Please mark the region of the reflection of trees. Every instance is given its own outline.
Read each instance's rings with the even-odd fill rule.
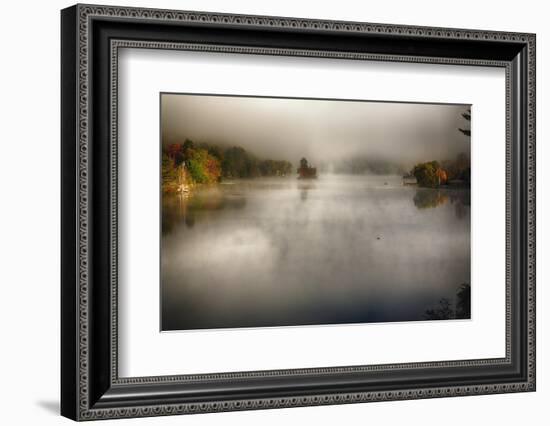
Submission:
[[[468,216],[470,204],[470,191],[466,190],[448,189],[444,190],[422,189],[417,189],[417,190],[413,198],[414,205],[419,209],[435,208],[443,205],[449,202],[454,205],[455,210],[455,214],[458,219],[462,219]]]
[[[185,220],[187,217],[187,204],[185,195],[164,195],[162,198],[162,233],[164,234],[172,230],[172,229],[181,219]]]
[[[451,203],[459,202],[460,203],[465,206],[469,206],[471,205],[470,196],[470,191],[462,190],[449,190],[448,194],[449,194],[450,199]]]
[[[309,190],[314,189],[315,185],[312,183],[304,183],[300,182],[298,185],[298,189],[300,190],[300,197],[302,201],[307,201],[308,195]]]
[[[440,190],[432,190],[428,189],[424,190],[422,189],[418,189],[413,199],[415,206],[419,209],[434,208],[441,205],[445,204],[449,198],[447,194]]]
[[[466,319],[471,318],[471,287],[469,283],[463,283],[458,288],[456,292],[455,304],[454,308],[449,298],[444,298],[440,299],[439,303],[436,307],[425,310],[424,318],[428,320]]]
[[[183,223],[190,228],[194,226],[196,221],[202,217],[201,213],[218,210],[227,209],[242,209],[246,204],[246,198],[241,195],[226,195],[219,191],[207,191],[207,192],[193,194],[189,196],[177,195],[164,195],[162,201],[162,233],[170,232],[177,224]]]

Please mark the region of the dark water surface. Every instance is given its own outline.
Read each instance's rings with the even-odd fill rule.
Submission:
[[[292,178],[278,178],[230,181],[215,186],[201,188],[188,197],[168,196],[163,198],[161,259],[162,330],[404,321],[425,319],[426,310],[436,307],[443,297],[455,302],[458,285],[470,282],[470,191],[462,189],[437,190],[403,186],[400,176],[361,176],[323,175],[316,180],[302,181]]]

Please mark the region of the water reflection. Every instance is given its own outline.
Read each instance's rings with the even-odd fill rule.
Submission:
[[[246,203],[246,198],[243,193],[221,190],[215,186],[202,188],[189,195],[185,194],[179,194],[165,195],[162,200],[162,229],[163,233],[168,233],[178,224],[183,223],[190,228],[194,226],[197,219],[200,220],[208,217],[204,212],[226,209],[241,209],[245,207]]]
[[[435,189],[427,188],[417,188],[413,200],[414,205],[419,209],[426,209],[439,207],[449,203],[454,206],[455,216],[459,219],[463,219],[468,217],[471,203],[470,200],[470,189],[454,188]]]
[[[413,199],[414,205],[419,209],[434,208],[444,204],[448,201],[449,198],[447,194],[440,190],[429,189],[427,188],[423,188],[417,190],[415,195]]]
[[[457,283],[470,282],[470,248],[469,193],[428,191],[402,186],[401,176],[321,176],[314,181],[278,178],[234,181],[193,191],[189,197],[163,197],[161,257],[162,295],[162,330],[213,328],[424,320],[426,311],[436,306],[442,297],[455,298]],[[461,214],[457,214],[457,205],[461,205]]]
[[[315,189],[315,183],[311,181],[300,181],[298,184],[298,188],[300,192],[300,199],[303,201],[307,201],[308,196],[308,192]]]

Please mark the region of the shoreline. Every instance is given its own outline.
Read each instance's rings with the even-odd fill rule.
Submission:
[[[302,179],[298,176],[267,176],[236,178],[224,178],[217,182],[207,183],[183,183],[179,185],[171,185],[167,188],[160,187],[162,196],[178,195],[183,196],[189,196],[198,190],[210,187],[214,188],[220,185],[235,185],[241,182],[252,182],[258,180],[280,180],[295,181],[299,183],[314,182],[322,182],[325,178],[330,176],[342,178],[351,177],[356,179],[361,178],[368,180],[371,178],[376,178],[383,179],[384,177],[403,178],[399,175],[375,175],[369,174],[365,175],[357,174],[339,174],[330,173],[326,174],[321,174],[314,179]],[[471,186],[463,184],[448,184],[437,186],[422,186],[416,183],[407,183],[401,182],[401,185],[390,185],[391,188],[400,187],[415,189],[430,190],[471,190]]]

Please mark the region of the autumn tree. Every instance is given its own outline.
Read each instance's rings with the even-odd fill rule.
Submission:
[[[175,165],[176,166],[183,162],[184,158],[183,157],[184,155],[181,144],[175,144],[175,143],[169,145],[166,150],[167,155],[172,159]]]
[[[419,186],[430,187],[438,187],[441,183],[441,169],[440,164],[436,161],[430,161],[432,162],[420,163],[415,165],[411,173],[416,179]]]
[[[212,183],[218,181],[223,177],[232,178],[248,178],[260,176],[284,176],[292,172],[292,165],[289,161],[267,159],[261,160],[241,147],[237,146],[226,148],[205,143],[195,144],[191,139],[187,139],[182,143],[171,144],[163,147],[162,162],[163,186],[170,180],[175,186],[175,171],[181,169],[179,176],[184,176],[191,183]]]
[[[214,157],[209,154],[205,149],[194,149],[191,154],[191,157],[187,160],[189,173],[194,182],[199,183],[214,183],[219,180],[221,173],[221,169],[219,161]]]
[[[163,187],[165,187],[175,180],[177,176],[173,158],[171,158],[168,154],[164,153],[162,156],[162,183]]]

